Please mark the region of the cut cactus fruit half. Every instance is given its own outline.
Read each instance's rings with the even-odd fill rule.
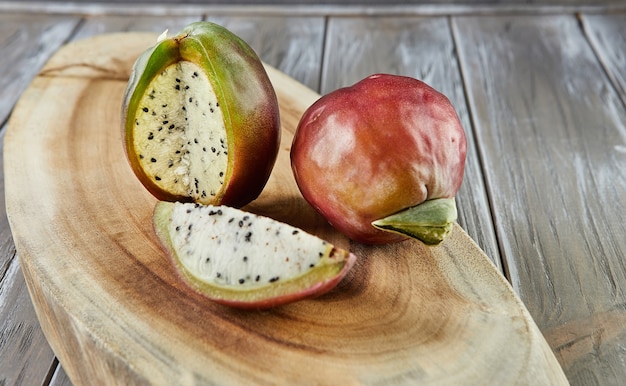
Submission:
[[[206,206],[198,204],[160,201],[156,205],[153,218],[155,230],[159,240],[172,259],[181,279],[195,291],[218,303],[234,307],[264,309],[323,294],[331,290],[340,282],[356,261],[356,256],[296,227],[265,217],[227,206]]]
[[[133,170],[145,187],[160,200],[195,202],[206,204],[221,204],[240,207],[255,199],[265,186],[275,162],[280,142],[280,122],[277,98],[263,64],[254,51],[241,39],[223,27],[209,22],[197,22],[189,25],[178,34],[170,38],[162,34],[155,45],[144,52],[136,61],[126,89],[122,110],[122,119],[126,154]]]

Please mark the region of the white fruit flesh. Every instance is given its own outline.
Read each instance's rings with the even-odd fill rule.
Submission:
[[[218,194],[224,182],[228,164],[228,145],[223,113],[208,78],[198,65],[187,61],[182,61],[169,66],[149,84],[139,103],[135,118],[135,132],[133,146],[143,169],[156,185],[176,195],[190,197],[195,201],[205,202]]]
[[[248,291],[270,286],[286,288],[295,281],[299,281],[301,289],[335,277],[347,265],[352,265],[355,258],[346,251],[340,250],[322,239],[287,224],[227,206],[205,206],[188,203],[172,203],[160,202],[155,211],[155,227],[160,238],[165,240],[164,244],[170,248],[181,267],[196,280],[214,287],[221,287],[231,291]]]

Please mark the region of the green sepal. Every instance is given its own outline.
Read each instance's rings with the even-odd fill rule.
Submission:
[[[405,235],[419,240],[428,245],[436,245],[442,242],[448,234],[452,231],[453,225],[457,218],[457,211],[454,197],[428,200],[418,205],[406,209],[384,218],[372,222],[372,225],[378,229],[391,232]]]

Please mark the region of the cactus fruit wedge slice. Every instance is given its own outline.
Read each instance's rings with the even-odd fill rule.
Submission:
[[[218,303],[239,308],[264,309],[323,294],[336,286],[355,263],[356,256],[302,230],[276,220],[227,206],[206,206],[198,204],[160,201],[156,205],[153,218],[155,231],[162,245],[171,258],[181,279],[195,291]]]
[[[280,141],[279,108],[275,92],[262,63],[253,50],[240,38],[221,26],[208,22],[197,22],[189,25],[174,37],[161,36],[155,45],[141,54],[134,64],[125,94],[122,109],[122,119],[126,153],[133,171],[146,188],[160,200],[223,204],[238,207],[245,205],[257,197],[265,186],[277,157]]]

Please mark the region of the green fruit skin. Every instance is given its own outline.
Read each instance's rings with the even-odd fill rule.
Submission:
[[[280,120],[278,102],[273,86],[260,59],[248,44],[225,28],[211,22],[195,22],[184,28],[178,35],[161,41],[141,54],[135,62],[124,96],[122,111],[123,132],[126,153],[133,171],[148,190],[160,200],[173,201],[191,201],[190,197],[175,196],[159,188],[143,171],[139,164],[138,155],[132,150],[133,138],[134,112],[139,108],[138,102],[152,79],[168,66],[180,61],[190,61],[200,66],[208,77],[223,112],[228,140],[229,165],[222,190],[211,203],[241,207],[258,197],[267,182],[276,160],[280,143]]]
[[[433,199],[454,197],[460,188],[463,178],[466,153],[466,138],[457,114],[448,98],[423,82],[409,77],[386,74],[374,74],[351,86],[336,90],[322,97],[306,110],[298,125],[291,148],[291,164],[297,184],[305,199],[337,229],[353,240],[367,244],[381,244],[405,240],[409,236],[374,228],[373,222]]]

